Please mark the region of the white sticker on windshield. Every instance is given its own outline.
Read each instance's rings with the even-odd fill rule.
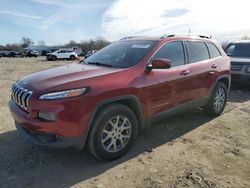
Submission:
[[[130,47],[133,48],[144,48],[145,49],[150,47],[150,45],[148,44],[134,44]]]

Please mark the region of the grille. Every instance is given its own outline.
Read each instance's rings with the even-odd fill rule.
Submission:
[[[239,65],[231,64],[231,69],[234,70],[241,70],[242,66],[243,65]]]
[[[28,103],[29,99],[31,96],[33,92],[26,89],[22,87],[15,83],[14,85],[13,83],[12,90],[12,94],[11,96],[12,98],[19,107],[26,111],[28,110]]]

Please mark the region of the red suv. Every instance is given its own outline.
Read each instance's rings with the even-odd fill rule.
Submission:
[[[75,147],[82,150],[85,145],[95,157],[105,160],[114,160],[124,155],[133,144],[140,129],[160,118],[190,107],[202,107],[211,114],[217,116],[221,114],[225,106],[230,85],[230,61],[219,45],[205,37],[185,37],[170,35],[159,38],[141,37],[128,37],[113,43],[99,51],[83,61],[31,74],[13,83],[11,100],[9,106],[17,128],[27,139],[35,144],[56,148]]]

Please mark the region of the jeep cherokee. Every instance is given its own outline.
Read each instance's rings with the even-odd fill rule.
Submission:
[[[22,135],[34,144],[55,148],[75,147],[79,149],[87,148],[96,158],[104,160],[114,160],[125,154],[135,141],[138,131],[142,128],[158,119],[190,107],[202,107],[210,114],[216,116],[220,115],[224,109],[230,85],[230,60],[218,44],[204,36],[198,37],[188,37],[172,35],[160,37],[127,37],[113,43],[99,51],[83,61],[31,74],[20,79],[13,84],[11,98],[9,106],[17,128]]]

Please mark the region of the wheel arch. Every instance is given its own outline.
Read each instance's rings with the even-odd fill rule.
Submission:
[[[210,90],[210,95],[208,96],[211,96],[215,87],[218,82],[222,82],[227,88],[228,93],[230,91],[231,83],[231,77],[228,75],[221,75],[223,76],[219,76],[216,80],[212,86]]]
[[[91,129],[95,118],[101,110],[110,105],[115,104],[121,104],[130,108],[135,114],[138,121],[139,128],[138,126],[138,128],[139,130],[144,127],[145,121],[143,112],[139,98],[134,95],[123,95],[125,96],[120,96],[107,99],[105,99],[99,102],[92,111],[88,122],[87,127],[84,134],[86,135],[85,138],[84,145],[85,145],[88,139],[89,135]]]

